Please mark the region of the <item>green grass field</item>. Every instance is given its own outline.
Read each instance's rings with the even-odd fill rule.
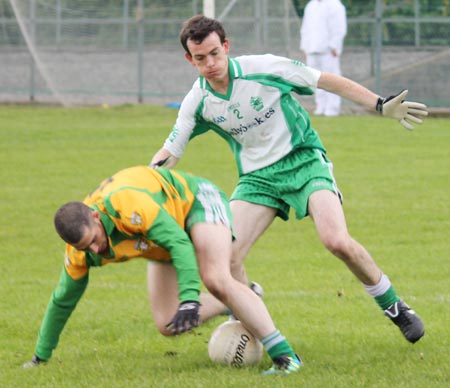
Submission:
[[[266,354],[259,366],[238,370],[211,364],[207,354],[207,342],[212,331],[224,318],[218,318],[180,338],[163,338],[156,330],[151,320],[146,291],[146,265],[143,259],[92,270],[88,289],[65,328],[53,357],[46,366],[24,371],[20,366],[32,356],[38,330],[50,295],[57,283],[63,260],[63,244],[54,232],[52,221],[55,210],[64,202],[81,199],[104,178],[124,167],[147,163],[166,137],[176,117],[176,110],[147,106],[123,106],[109,109],[93,108],[68,109],[26,106],[0,106],[1,221],[0,324],[0,387],[263,387],[405,387],[450,387],[450,120],[430,118],[412,134],[393,121],[372,116],[313,118],[334,164],[336,178],[345,198],[344,203],[349,228],[353,236],[366,246],[382,269],[389,275],[399,294],[422,316],[426,326],[426,336],[415,345],[407,343],[347,269],[320,245],[311,220],[282,222],[278,220],[252,250],[246,262],[250,277],[264,285],[266,303],[277,325],[305,361],[305,366],[299,375],[284,377],[262,377],[261,372],[271,365]],[[177,168],[210,178],[230,195],[237,180],[233,159],[224,141],[211,133],[193,140]]]

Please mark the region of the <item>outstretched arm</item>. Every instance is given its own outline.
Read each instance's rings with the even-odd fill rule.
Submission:
[[[63,268],[58,286],[53,293],[50,300],[43,320],[39,332],[38,338],[35,349],[35,353],[32,360],[23,364],[24,369],[34,367],[50,359],[53,351],[56,347],[64,327],[75,307],[86,289],[88,282],[88,274],[77,280],[72,279],[67,272],[65,267]]]
[[[427,107],[423,104],[404,100],[408,92],[406,89],[398,94],[385,98],[379,96],[362,85],[342,76],[323,72],[318,81],[318,88],[323,89],[366,107],[372,111],[377,111],[383,115],[397,120],[407,129],[412,130],[413,126],[410,122],[421,124],[424,117],[428,115]]]
[[[335,74],[323,72],[318,81],[318,88],[323,89],[329,92],[334,93],[346,99],[364,106],[374,112],[379,96],[360,84],[347,78]]]

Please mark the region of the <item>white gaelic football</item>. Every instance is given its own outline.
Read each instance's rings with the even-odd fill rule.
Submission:
[[[215,362],[232,366],[237,367],[256,364],[261,360],[263,353],[263,346],[249,331],[244,328],[240,321],[235,320],[225,322],[218,326],[212,334],[208,346],[208,351],[210,359]]]

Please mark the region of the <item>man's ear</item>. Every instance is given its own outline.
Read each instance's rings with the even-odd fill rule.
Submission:
[[[92,215],[94,219],[95,220],[100,220],[100,215],[98,211],[94,210],[92,211]]]
[[[195,66],[195,64],[194,64],[192,56],[188,53],[186,51],[185,56],[186,60],[191,63],[192,66]]]
[[[226,54],[228,55],[230,47],[230,43],[228,39],[225,39],[223,45],[223,46],[225,53]]]

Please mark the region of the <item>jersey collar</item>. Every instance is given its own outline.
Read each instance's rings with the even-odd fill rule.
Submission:
[[[229,100],[233,89],[233,80],[242,77],[242,69],[240,65],[235,58],[228,57],[228,66],[230,82],[229,83],[227,93],[226,95],[216,92],[212,89],[207,81],[203,76],[199,76],[199,83],[201,88],[207,90],[214,95],[220,98],[224,99]]]
[[[115,225],[108,215],[101,211],[100,208],[96,205],[92,205],[91,208],[99,213],[101,221],[108,237],[111,236],[112,232],[115,227]]]
[[[229,69],[230,79],[239,78],[242,76],[242,69],[239,63],[235,58],[230,58],[229,56]]]

